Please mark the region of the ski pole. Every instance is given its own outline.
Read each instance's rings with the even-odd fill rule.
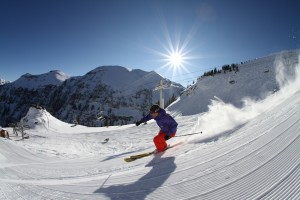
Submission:
[[[176,137],[180,137],[192,135],[198,134],[202,134],[202,130],[201,132],[192,133],[188,134],[175,136]]]

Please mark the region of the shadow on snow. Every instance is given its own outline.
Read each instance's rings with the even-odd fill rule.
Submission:
[[[151,162],[145,166],[153,168],[146,174],[140,178],[140,179],[133,183],[116,185],[106,186],[108,187],[102,186],[93,193],[104,193],[108,197],[113,200],[122,199],[132,199],[136,200],[145,199],[149,194],[153,192],[158,188],[162,186],[163,184],[175,170],[176,166],[174,162],[175,157],[169,157],[161,158],[161,155],[159,155],[154,157]]]

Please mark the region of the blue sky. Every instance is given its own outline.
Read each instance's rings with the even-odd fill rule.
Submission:
[[[170,79],[181,83],[185,86],[193,81],[205,71],[225,64],[238,63],[280,51],[300,48],[300,2],[295,0],[256,0],[252,1],[230,0],[106,0],[0,0],[0,78],[11,81],[15,80],[25,73],[40,74],[55,70],[60,70],[72,76],[81,76],[99,66],[106,65],[118,65],[134,69],[141,69],[147,71],[153,70]],[[182,49],[183,62],[176,67],[168,64],[167,56],[171,50]]]

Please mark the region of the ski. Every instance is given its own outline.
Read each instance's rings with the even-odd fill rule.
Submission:
[[[138,159],[149,156],[154,154],[154,151],[150,152],[145,153],[132,156],[128,157],[129,158],[124,158],[124,161],[127,162],[131,162]]]
[[[160,153],[155,150],[150,152],[149,152],[136,155],[131,156],[127,158],[124,158],[124,161],[127,162],[131,162],[136,160],[139,159],[152,155],[155,155],[156,153]],[[168,149],[172,148],[173,146],[168,145],[168,147],[164,150],[166,151]]]

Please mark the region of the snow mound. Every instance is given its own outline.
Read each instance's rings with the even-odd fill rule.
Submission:
[[[44,108],[38,106],[36,107],[30,107],[26,116],[21,119],[21,123],[22,122],[27,126],[30,128],[35,129],[42,129],[55,131],[59,131],[69,129],[75,130],[71,128],[75,125],[63,122],[59,120],[53,116]]]

